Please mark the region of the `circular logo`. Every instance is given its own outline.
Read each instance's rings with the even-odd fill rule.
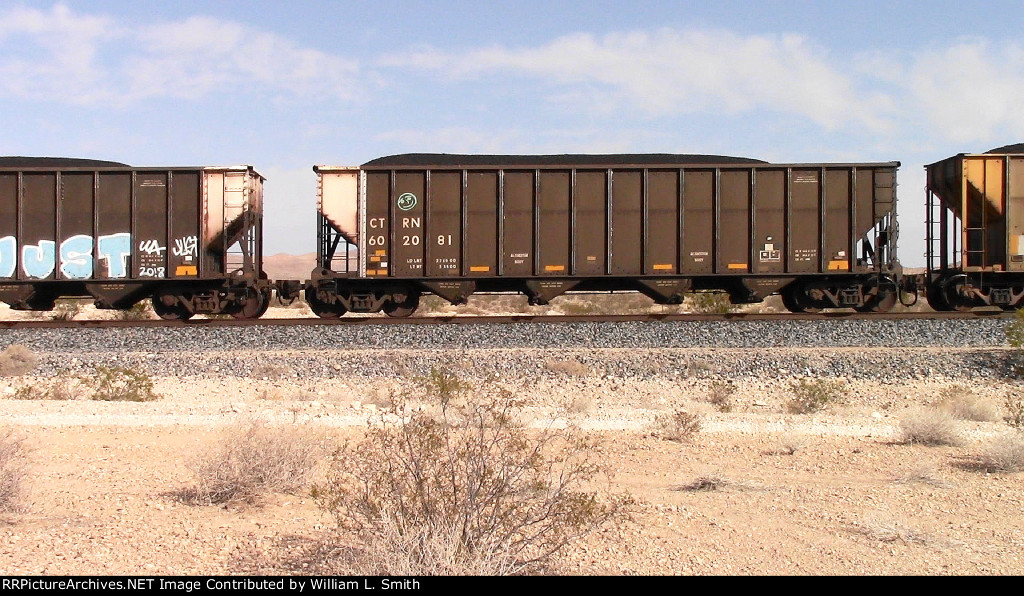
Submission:
[[[404,211],[409,211],[416,207],[418,201],[416,196],[412,193],[403,193],[398,197],[397,202],[398,208]]]

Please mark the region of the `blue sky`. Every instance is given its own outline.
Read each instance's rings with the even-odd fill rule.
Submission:
[[[69,0],[64,2],[0,2],[0,154],[92,157],[142,165],[201,165],[252,164],[266,176],[267,252],[301,253],[314,251],[315,164],[356,165],[379,156],[407,152],[526,153],[679,152],[748,156],[777,162],[900,161],[901,260],[908,266],[923,266],[923,165],[962,152],[970,153],[1024,140],[1024,1],[948,2],[843,1],[541,2],[138,2]]]

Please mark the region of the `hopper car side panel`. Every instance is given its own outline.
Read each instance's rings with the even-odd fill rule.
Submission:
[[[0,299],[19,309],[50,309],[58,297],[93,297],[102,308],[126,308],[144,298],[153,297],[157,313],[185,319],[195,312],[244,312],[244,303],[260,296],[268,282],[260,281],[261,253],[262,178],[249,168],[204,168],[54,167],[0,167]],[[249,314],[259,309],[249,304]]]
[[[337,222],[336,213],[349,212],[354,202],[365,216],[366,238],[359,238],[351,216],[344,225],[320,225],[321,261],[306,295],[329,317],[351,310],[411,311],[420,292],[432,292],[458,304],[475,291],[515,291],[529,294],[532,303],[543,303],[567,291],[638,290],[663,303],[677,303],[689,289],[724,290],[737,302],[757,301],[778,290],[792,294],[786,304],[795,310],[848,306],[882,310],[891,305],[899,272],[895,251],[895,162],[870,164],[705,164],[548,162],[539,157],[535,163],[453,165],[430,163],[381,163],[356,169],[319,166],[321,222]],[[366,273],[336,269],[323,255],[337,255],[337,238],[357,239],[344,254],[358,254]],[[324,190],[338,185],[337,177],[366,178],[358,196],[340,200]]]
[[[927,192],[927,293],[929,302],[936,310],[969,309],[980,306],[996,306],[1009,310],[1024,306],[1024,155],[1009,153],[961,154],[926,166]]]

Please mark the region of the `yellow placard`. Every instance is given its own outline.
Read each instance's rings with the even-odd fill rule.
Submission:
[[[198,276],[198,270],[197,266],[180,265],[176,267],[175,274],[179,276]]]

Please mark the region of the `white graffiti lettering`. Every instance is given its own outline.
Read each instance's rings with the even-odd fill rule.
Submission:
[[[21,246],[20,254],[21,270],[27,278],[44,279],[52,275],[58,267],[61,275],[68,279],[88,279],[93,276],[95,257],[107,262],[107,278],[125,278],[128,272],[127,261],[131,254],[131,240],[129,232],[99,236],[96,240],[96,257],[93,256],[94,240],[93,236],[81,234],[72,236],[62,241],[59,246],[52,240],[40,240],[35,244]],[[0,237],[0,279],[14,277],[19,263],[19,253],[17,239],[13,236]]]
[[[198,242],[196,236],[187,236],[173,240],[175,241],[175,246],[173,250],[173,255],[181,257],[190,257],[198,255]]]
[[[146,254],[153,255],[151,254],[161,255],[166,249],[166,247],[160,245],[157,240],[147,240],[139,243],[139,251]]]

